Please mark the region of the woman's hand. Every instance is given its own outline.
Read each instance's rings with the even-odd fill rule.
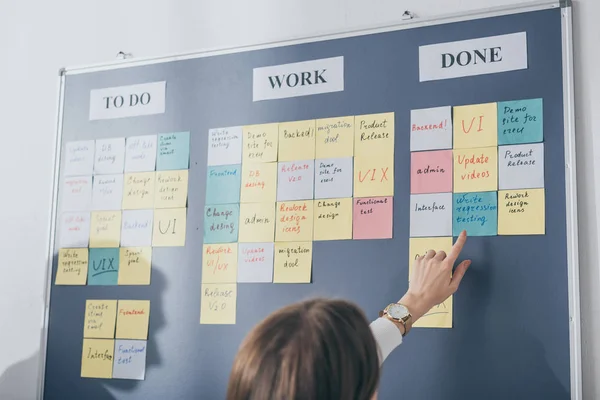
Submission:
[[[470,260],[463,261],[452,274],[453,267],[462,250],[467,238],[467,234],[464,230],[458,238],[451,251],[447,255],[442,251],[437,252],[433,250],[428,251],[427,254],[416,259],[410,279],[409,288],[407,292],[399,302],[407,307],[412,316],[413,323],[435,306],[442,303],[449,297],[457,291],[464,275],[471,262]]]

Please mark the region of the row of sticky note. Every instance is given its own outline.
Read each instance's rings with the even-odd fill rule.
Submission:
[[[411,110],[411,151],[492,147],[499,145],[506,145],[532,143],[538,143],[543,141],[543,99],[528,99],[515,101],[470,105],[452,107],[448,106],[415,110]]]
[[[120,248],[77,249],[73,248],[59,250],[57,271],[55,283],[57,285],[150,285],[151,271],[152,247],[124,247]]]
[[[174,209],[139,210],[113,211],[75,212],[61,214],[59,224],[60,234],[59,243],[60,248],[82,248],[86,247],[99,248],[124,247],[179,247],[185,245],[186,231],[187,208],[176,208]]]
[[[86,305],[84,323],[81,373],[81,377],[92,378],[113,378],[143,380],[145,375],[146,355],[150,308],[150,302],[137,300],[87,300]]]
[[[544,188],[544,143],[533,144],[517,145],[470,149],[428,151],[411,153],[411,194],[417,194],[451,192],[460,193],[465,192]]]
[[[94,174],[118,174],[134,172],[144,172],[189,169],[189,158],[190,136],[188,132],[155,135],[141,136],[69,142],[65,145],[63,176],[86,176]]]

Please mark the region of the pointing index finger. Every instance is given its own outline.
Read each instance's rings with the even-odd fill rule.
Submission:
[[[465,243],[466,243],[467,235],[466,231],[463,230],[456,241],[446,259],[452,263],[454,263],[460,254],[463,248]]]

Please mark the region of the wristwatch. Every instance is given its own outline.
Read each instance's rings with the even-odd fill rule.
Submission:
[[[403,338],[409,332],[412,326],[412,316],[406,306],[398,303],[392,303],[383,310],[379,312],[379,317],[385,317],[394,322],[402,324],[404,327],[404,331]]]

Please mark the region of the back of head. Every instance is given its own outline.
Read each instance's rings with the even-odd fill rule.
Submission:
[[[230,377],[227,400],[370,400],[376,391],[379,379],[379,360],[376,342],[373,337],[367,320],[361,310],[353,304],[339,300],[314,299],[289,306],[274,313],[253,329],[242,345],[236,357]]]

